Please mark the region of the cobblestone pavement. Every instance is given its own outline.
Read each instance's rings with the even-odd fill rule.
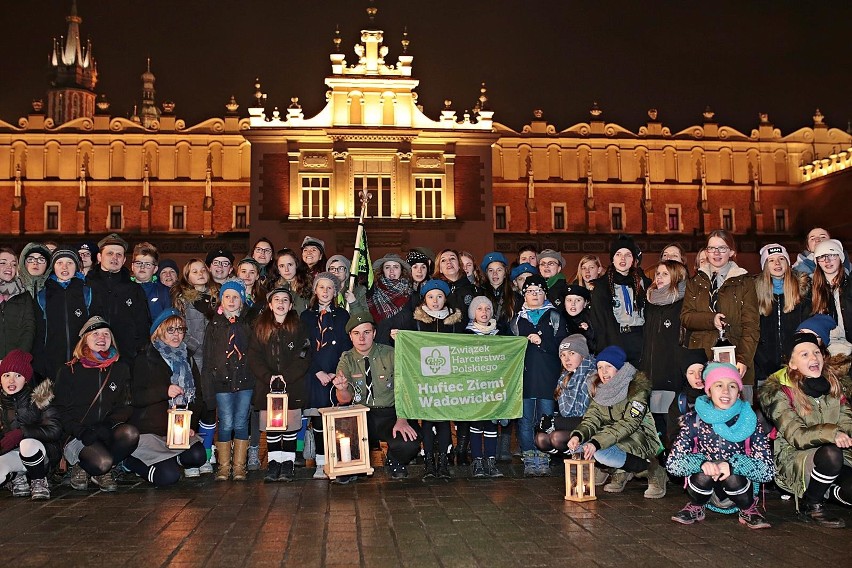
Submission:
[[[292,483],[263,484],[261,472],[251,474],[248,483],[213,483],[211,476],[181,481],[177,486],[157,490],[137,480],[123,480],[117,493],[78,492],[66,487],[54,488],[52,500],[40,502],[12,498],[7,490],[0,497],[0,544],[5,565],[20,566],[169,566],[426,567],[607,566],[620,567],[712,565],[745,566],[848,566],[850,529],[831,531],[795,521],[793,500],[782,501],[777,493],[767,493],[770,530],[752,531],[738,524],[736,518],[712,513],[698,526],[679,526],[668,519],[687,502],[680,488],[670,483],[667,496],[659,500],[643,499],[644,481],[631,481],[622,495],[604,494],[596,501],[577,504],[564,501],[564,482],[560,471],[550,478],[522,479],[519,466],[503,466],[510,476],[495,480],[472,480],[461,470],[457,480],[422,483],[417,474],[402,482],[390,481],[380,467],[374,476],[346,486],[306,479],[310,471],[301,470],[300,479]],[[852,528],[852,511],[832,507]]]

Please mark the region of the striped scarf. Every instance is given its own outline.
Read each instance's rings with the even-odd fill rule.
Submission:
[[[390,280],[381,275],[375,282],[367,301],[369,309],[377,324],[381,321],[396,314],[407,302],[412,290],[410,281],[406,279]]]

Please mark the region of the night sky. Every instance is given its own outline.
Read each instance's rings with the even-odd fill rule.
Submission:
[[[619,123],[634,132],[647,121],[647,109],[657,107],[660,119],[675,132],[701,122],[701,111],[710,104],[718,121],[748,133],[758,124],[758,112],[769,112],[770,120],[785,134],[812,123],[813,109],[820,107],[829,125],[845,129],[852,118],[852,76],[849,61],[852,44],[852,2],[815,3],[783,1],[643,2],[499,0],[440,1],[378,0],[377,26],[384,30],[389,62],[397,61],[403,26],[408,26],[415,77],[420,80],[419,100],[428,116],[437,118],[444,98],[453,99],[456,111],[473,107],[481,81],[487,82],[495,120],[519,131],[538,107],[558,130],[588,120],[591,103],[598,100],[607,121]],[[339,25],[348,62],[356,60],[352,48],[366,22],[367,0],[107,0],[78,0],[82,37],[92,39],[100,76],[97,91],[108,95],[113,115],[127,116],[141,96],[140,76],[150,55],[157,80],[157,101],[174,100],[177,115],[191,124],[205,118],[224,115],[224,102],[234,94],[244,116],[251,100],[255,75],[260,77],[271,106],[287,107],[291,96],[298,96],[307,117],[323,108],[334,28]],[[0,119],[14,124],[29,111],[31,99],[46,97],[48,57],[53,38],[65,34],[71,0],[4,1],[0,33]]]

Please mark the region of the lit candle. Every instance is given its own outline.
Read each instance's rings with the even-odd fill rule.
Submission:
[[[276,413],[271,419],[269,424],[273,427],[282,427],[283,425],[283,414],[279,413]]]
[[[174,426],[173,435],[173,442],[177,445],[181,445],[185,443],[184,434],[184,428],[181,421],[176,421]]]
[[[340,449],[339,456],[339,462],[348,462],[352,461],[350,438],[346,437],[340,437],[339,440],[339,445]]]

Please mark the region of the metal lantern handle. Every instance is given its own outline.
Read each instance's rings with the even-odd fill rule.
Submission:
[[[169,399],[170,401],[170,408],[178,410],[188,410],[189,408],[189,403],[186,403],[182,405],[180,404],[174,403],[174,402],[177,397],[173,397]],[[182,395],[177,395],[180,396],[184,396]]]
[[[286,384],[287,384],[282,375],[273,375],[270,379],[269,388],[271,393],[282,394],[286,394]],[[276,380],[280,381],[282,386],[281,390],[275,390],[273,386]]]

